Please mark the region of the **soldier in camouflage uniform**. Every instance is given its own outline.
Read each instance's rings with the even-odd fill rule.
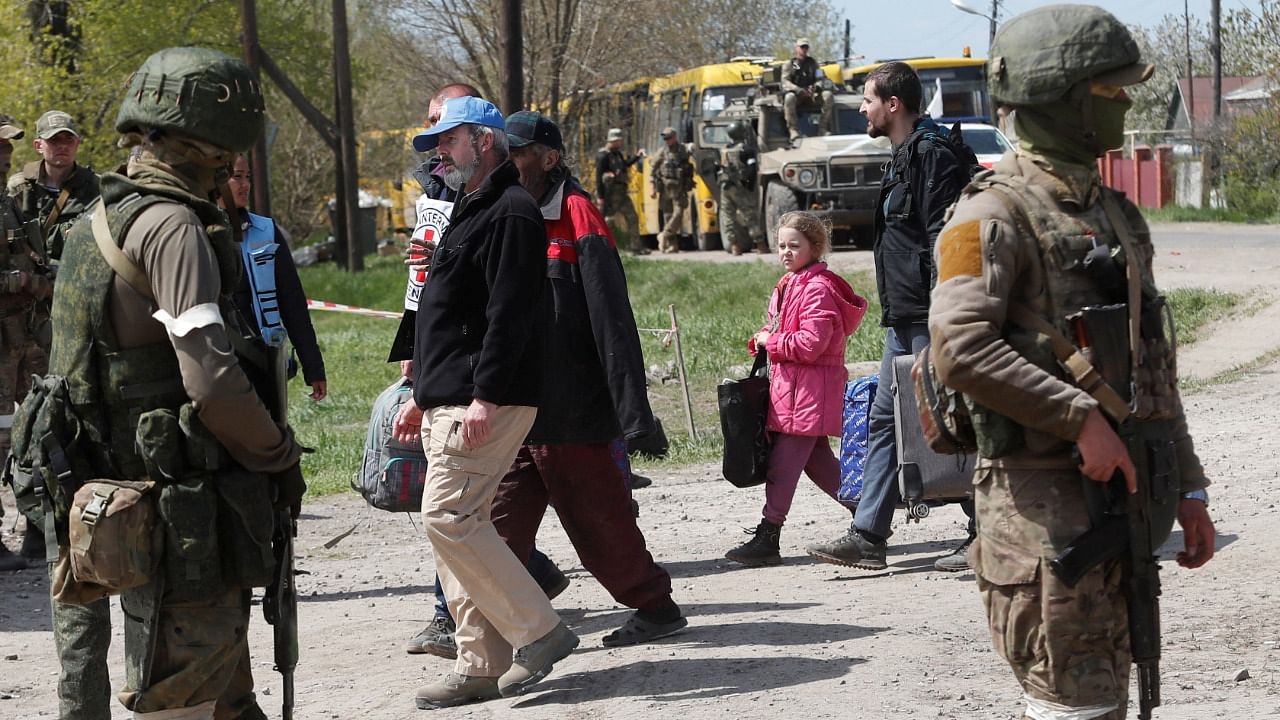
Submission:
[[[131,77],[116,123],[124,146],[136,148],[125,175],[103,175],[101,203],[89,209],[95,221],[78,223],[68,234],[61,269],[64,281],[55,297],[50,373],[66,379],[69,408],[90,431],[72,438],[59,438],[71,467],[69,477],[49,487],[61,557],[53,570],[55,589],[65,578],[68,496],[85,474],[122,480],[153,479],[165,545],[160,565],[146,585],[124,591],[126,686],[117,698],[143,720],[264,718],[254,699],[246,640],[251,588],[266,585],[274,568],[269,540],[278,511],[289,510],[296,518],[305,487],[299,467],[300,449],[288,427],[275,421],[264,405],[262,349],[239,323],[229,294],[241,277],[240,256],[225,215],[209,200],[234,153],[249,149],[264,125],[261,89],[242,62],[212,49],[184,47],[154,53]],[[82,605],[53,600],[53,626],[63,674],[58,685],[63,718],[109,718],[103,696],[109,689],[104,670],[109,628],[105,599]],[[20,451],[15,442],[15,455],[44,461],[43,444]]]
[[[646,155],[642,148],[635,155],[627,157],[622,151],[623,132],[619,127],[608,130],[606,145],[598,151],[596,159],[596,200],[597,206],[606,219],[623,230],[622,234],[629,235],[631,252],[638,255],[648,254],[649,250],[644,245],[641,236],[638,216],[629,194],[630,180],[630,169]]]
[[[796,43],[794,56],[782,67],[782,83],[784,114],[790,138],[793,143],[801,137],[798,115],[798,108],[803,105],[808,107],[819,106],[821,114],[819,124],[821,135],[831,134],[834,105],[834,96],[832,90],[822,88],[822,81],[827,78],[815,59],[809,55],[810,44],[808,38],[799,38]]]
[[[54,276],[37,223],[28,222],[10,197],[0,194],[0,462],[7,458],[16,405],[22,401],[30,388],[32,374],[42,375],[47,371],[49,338],[49,304]],[[43,535],[29,524],[23,543],[21,556],[14,555],[0,543],[0,570],[15,570],[27,567],[27,560],[43,559],[44,553]],[[23,132],[8,116],[0,115],[0,165],[8,166],[12,151],[11,140],[22,138]]]
[[[691,153],[677,138],[677,131],[672,127],[666,127],[661,134],[665,144],[653,158],[651,176],[651,198],[659,198],[659,209],[665,220],[662,231],[658,235],[659,250],[664,253],[679,253],[679,237],[683,228],[688,207],[690,193],[694,186]]]
[[[732,142],[721,150],[719,167],[720,183],[719,223],[724,249],[734,255],[739,255],[745,250],[754,246],[757,255],[770,252],[758,220],[756,194],[757,165],[754,150],[746,143],[748,129],[744,122],[736,121],[727,127],[727,134]]]
[[[1054,5],[1033,10],[1006,22],[993,42],[988,70],[993,100],[1014,109],[1019,145],[965,191],[937,242],[938,279],[929,320],[933,358],[941,381],[967,396],[980,451],[974,479],[979,534],[970,558],[987,612],[995,648],[1010,664],[1025,693],[1027,718],[1056,720],[1066,718],[1118,720],[1126,716],[1131,655],[1120,559],[1102,562],[1070,588],[1051,570],[1048,562],[1090,527],[1084,484],[1124,474],[1132,492],[1136,466],[1107,418],[1125,417],[1124,399],[1082,389],[1046,349],[1052,337],[1074,337],[1066,318],[1086,307],[1120,303],[1158,308],[1148,227],[1136,207],[1100,182],[1095,157],[1122,145],[1125,113],[1131,104],[1123,88],[1149,79],[1153,67],[1141,62],[1138,47],[1123,24],[1096,6]],[[1174,371],[1174,347],[1144,321],[1128,410],[1137,423],[1163,423],[1167,466],[1181,478],[1169,488],[1186,543],[1178,564],[1199,568],[1214,555],[1214,528],[1207,512],[1207,481],[1187,430]]]
[[[52,110],[43,114],[37,121],[34,145],[41,159],[30,162],[18,173],[9,178],[8,191],[17,201],[20,209],[27,218],[35,218],[40,221],[50,254],[55,258],[60,257],[66,231],[98,196],[99,179],[92,169],[78,164],[75,158],[82,138],[69,113]]]

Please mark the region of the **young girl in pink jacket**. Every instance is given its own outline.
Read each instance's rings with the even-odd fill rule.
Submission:
[[[766,425],[771,442],[763,518],[750,541],[725,553],[728,559],[750,566],[780,564],[779,534],[792,502],[801,471],[829,496],[836,499],[840,481],[839,463],[828,442],[828,436],[841,436],[844,389],[848,378],[844,362],[846,340],[857,328],[867,308],[867,301],[855,293],[849,284],[820,260],[830,248],[828,228],[817,217],[805,212],[788,212],[780,219],[778,233],[778,256],[786,272],[774,290],[767,307],[765,326],[747,343],[753,355],[761,348],[767,349],[770,371],[770,405]]]

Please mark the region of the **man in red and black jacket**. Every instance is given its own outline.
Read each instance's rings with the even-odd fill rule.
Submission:
[[[606,222],[586,192],[570,175],[562,159],[562,135],[554,122],[538,113],[522,111],[506,119],[512,160],[519,171],[521,184],[539,202],[547,235],[547,286],[549,313],[542,342],[542,394],[536,419],[511,471],[501,481],[491,514],[499,532],[520,560],[527,560],[547,505],[553,505],[583,564],[619,602],[637,610],[623,625],[602,640],[609,647],[647,642],[676,633],[688,623],[672,599],[670,575],[654,562],[632,512],[626,469],[616,464],[610,445],[619,438],[638,439],[656,430],[648,400],[641,348],[622,265]]]

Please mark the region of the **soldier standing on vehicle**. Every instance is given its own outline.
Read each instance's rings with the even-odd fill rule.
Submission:
[[[721,150],[719,169],[721,191],[719,209],[719,224],[724,248],[733,255],[739,255],[746,249],[754,247],[757,254],[765,254],[770,251],[759,223],[756,195],[758,165],[755,151],[748,142],[748,127],[744,121],[734,121],[726,130],[731,143]]]
[[[1122,586],[1135,564],[1103,559],[1070,587],[1049,563],[1092,525],[1088,495],[1121,472],[1130,491],[1142,481],[1134,467],[1160,468],[1163,479],[1126,500],[1131,509],[1149,501],[1176,511],[1185,547],[1176,560],[1185,568],[1201,567],[1214,556],[1214,528],[1207,512],[1207,480],[1188,433],[1175,374],[1175,348],[1166,338],[1151,266],[1152,249],[1148,227],[1135,205],[1101,183],[1095,159],[1124,141],[1124,117],[1131,104],[1124,87],[1146,81],[1153,74],[1126,27],[1109,13],[1092,6],[1055,5],[1034,10],[1008,20],[993,41],[988,66],[992,100],[1015,108],[1019,145],[965,191],[937,243],[938,279],[929,320],[933,356],[940,380],[969,399],[979,453],[974,483],[979,535],[970,555],[997,651],[1009,662],[1025,693],[1027,718],[1125,718],[1134,627]],[[1047,346],[1088,347],[1089,361],[1108,382],[1086,387],[1064,371]],[[1113,333],[1081,332],[1078,323],[1111,309]],[[1112,425],[1123,417],[1128,446]],[[1131,458],[1135,427],[1143,448]],[[1141,442],[1152,427],[1158,428],[1157,442]]]
[[[784,114],[791,140],[796,142],[801,136],[797,109],[801,106],[811,107],[817,104],[821,109],[820,130],[823,135],[830,134],[832,129],[832,117],[834,105],[832,91],[822,88],[821,81],[826,77],[815,59],[809,56],[810,44],[808,38],[801,38],[796,41],[794,56],[784,65],[782,79]]]
[[[9,240],[0,244],[0,463],[8,455],[16,405],[26,396],[32,374],[44,374],[47,365],[48,299],[52,291],[52,272],[46,263],[37,263],[32,256],[32,251],[43,252],[38,238],[32,240],[33,224],[24,224],[22,214],[8,195],[0,194],[0,236]],[[0,541],[0,571],[20,570],[28,567],[28,559],[41,559],[44,553],[43,535],[29,524],[20,555],[13,553]],[[0,115],[0,171],[8,171],[13,148],[11,140],[21,139],[25,133],[8,115]],[[37,329],[44,333],[43,343],[38,339]]]
[[[34,146],[42,158],[26,164],[22,171],[9,178],[8,190],[15,198],[25,217],[39,219],[46,241],[46,247],[54,258],[60,257],[66,231],[99,195],[99,177],[89,168],[78,164],[76,158],[82,138],[71,116],[63,111],[50,110],[37,119]]]
[[[667,127],[662,130],[661,136],[665,144],[653,158],[651,174],[651,198],[658,198],[660,211],[665,220],[662,231],[658,235],[659,250],[664,253],[679,253],[679,239],[684,223],[689,201],[689,194],[694,188],[693,176],[694,170],[691,160],[691,154],[686,146],[679,142],[675,128]]]
[[[94,222],[80,222],[69,231],[60,269],[63,282],[55,298],[50,374],[66,379],[72,409],[85,427],[75,438],[59,438],[72,469],[92,467],[92,478],[157,481],[157,519],[166,538],[160,563],[145,585],[123,590],[126,686],[117,698],[139,719],[214,718],[249,718],[265,717],[255,704],[246,643],[251,590],[272,580],[273,507],[297,516],[305,486],[299,466],[301,450],[288,426],[272,418],[253,383],[269,375],[230,303],[243,269],[225,214],[210,200],[234,153],[247,151],[261,132],[264,114],[261,88],[242,61],[208,48],[180,47],[153,53],[131,77],[116,122],[123,146],[135,148],[125,176],[109,172],[101,178],[102,202],[92,208]],[[62,669],[59,690],[62,717],[101,717],[109,687],[104,665],[110,630],[105,597],[85,605],[53,601],[53,629]],[[68,542],[67,507],[57,509],[56,533],[64,558]],[[64,562],[52,566],[55,589],[68,581]],[[75,488],[67,485],[52,494],[65,499]],[[72,472],[71,485],[91,479]]]
[[[629,194],[630,178],[630,168],[646,156],[643,148],[634,155],[626,156],[622,150],[624,138],[621,128],[612,128],[608,130],[606,145],[599,150],[596,157],[596,204],[602,214],[617,227],[623,228],[622,234],[630,236],[630,248],[634,255],[647,255],[650,251],[644,246],[641,236],[638,216]]]

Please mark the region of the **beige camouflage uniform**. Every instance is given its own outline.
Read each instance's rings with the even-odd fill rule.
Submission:
[[[665,145],[652,157],[652,191],[659,197],[659,209],[666,221],[658,236],[659,250],[663,252],[679,252],[679,236],[683,230],[689,202],[689,194],[693,187],[693,169],[690,151],[681,143],[677,142],[674,146],[669,147]]]
[[[1130,661],[1126,604],[1120,588],[1120,564],[1114,560],[1090,571],[1074,588],[1067,588],[1048,568],[1048,562],[1090,527],[1082,490],[1082,478],[1070,450],[1096,400],[1058,373],[1047,372],[1027,357],[1038,346],[1027,331],[1006,328],[1010,303],[1022,303],[1060,326],[1060,308],[1049,307],[1046,273],[1053,267],[1036,236],[1021,230],[1006,200],[995,189],[962,196],[937,243],[938,284],[933,294],[930,327],[934,359],[947,385],[963,391],[969,399],[1021,425],[1023,446],[999,457],[979,457],[974,479],[978,534],[970,558],[987,611],[995,650],[1009,662],[1028,697],[1074,707],[1118,705],[1119,709],[1097,717],[1117,720],[1125,716]],[[1049,221],[1083,237],[1086,227],[1100,243],[1119,244],[1099,200],[1100,181],[1094,169],[1050,164],[1047,160],[1010,152],[994,168],[997,173],[1020,176],[1052,197],[1058,212]],[[1174,433],[1184,492],[1209,485],[1187,430],[1174,385]],[[1152,286],[1150,233],[1137,208],[1125,200],[1122,208],[1137,239],[1144,283]]]

